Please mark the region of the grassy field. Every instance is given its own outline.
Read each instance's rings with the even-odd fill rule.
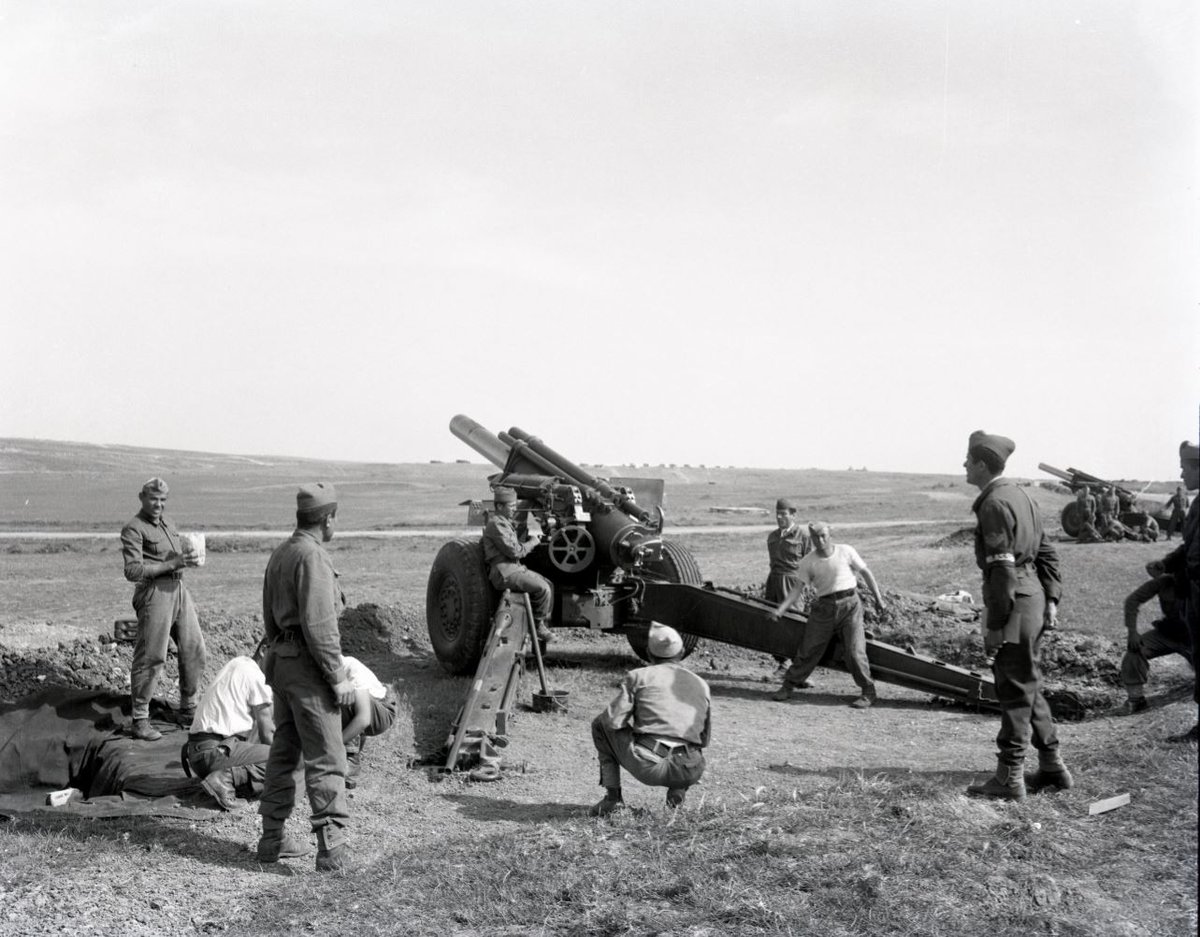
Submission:
[[[443,742],[469,681],[450,677],[419,647],[384,643],[363,656],[401,695],[400,717],[392,732],[367,746],[365,778],[351,800],[356,872],[318,877],[308,859],[261,867],[251,853],[259,825],[253,812],[196,817],[93,820],[22,814],[0,825],[0,935],[350,934],[615,936],[620,935],[898,935],[1166,937],[1196,933],[1197,748],[1162,743],[1195,719],[1188,670],[1177,661],[1154,664],[1150,713],[1132,718],[1105,716],[1063,726],[1064,750],[1078,782],[1073,790],[1012,805],[972,801],[962,790],[993,767],[996,716],[935,704],[916,692],[881,684],[881,703],[864,714],[845,706],[855,690],[846,674],[819,670],[816,689],[785,705],[768,701],[773,664],[766,656],[705,646],[689,661],[714,690],[714,736],[705,777],[681,811],[665,811],[660,791],[627,785],[630,810],[598,822],[585,815],[598,793],[588,725],[633,661],[623,640],[573,631],[562,634],[549,659],[551,685],[571,693],[566,714],[530,713],[531,677],[525,679],[503,781],[481,785],[409,765]],[[719,468],[667,481],[677,524],[726,524],[729,530],[678,534],[709,579],[721,585],[757,585],[764,577],[767,513],[750,532],[747,515],[710,512],[709,507],[770,507],[777,493],[797,495],[813,512],[845,525],[894,520],[934,522],[895,527],[846,527],[838,534],[859,549],[884,588],[929,594],[979,587],[971,550],[950,535],[969,524],[971,492],[958,478],[850,472],[744,473]],[[44,481],[43,527],[112,529],[134,512],[136,487],[151,470],[169,475],[179,523],[213,530],[284,526],[294,485],[277,470],[212,459],[188,475],[188,460],[134,472],[137,451],[91,480],[71,473]],[[111,629],[111,619],[130,610],[115,540],[42,541],[0,540],[0,645],[38,648]],[[484,466],[439,465],[405,468],[406,489],[392,487],[397,467],[346,467],[348,484],[312,465],[288,464],[301,477],[333,477],[354,502],[373,505],[353,526],[378,515],[410,526],[462,524],[456,501],[483,495]],[[389,606],[406,627],[421,628],[426,576],[442,536],[401,539],[342,538],[331,545],[350,602]],[[1142,580],[1144,561],[1164,554],[1163,545],[1060,545],[1066,587],[1062,628],[1111,638],[1118,656],[1122,598]],[[188,576],[204,615],[255,616],[269,541],[213,538],[208,565]],[[1130,794],[1130,806],[1093,817],[1088,806],[1120,792]],[[1062,494],[1032,488],[1053,528]],[[3,523],[26,526],[10,504]],[[302,834],[308,806],[300,804],[294,823]]]

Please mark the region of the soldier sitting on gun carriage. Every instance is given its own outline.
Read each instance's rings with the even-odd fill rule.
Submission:
[[[537,532],[524,540],[519,539],[514,521],[517,497],[516,490],[505,485],[494,488],[494,510],[490,515],[483,534],[482,543],[490,583],[500,591],[507,589],[528,594],[532,604],[537,637],[547,644],[553,639],[547,624],[553,609],[553,587],[546,578],[526,568],[520,561],[532,552],[540,543],[540,526],[534,522]]]

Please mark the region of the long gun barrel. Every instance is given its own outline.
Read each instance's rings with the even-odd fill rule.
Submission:
[[[1122,486],[1104,479],[1079,470],[1069,466],[1065,471],[1044,463],[1039,463],[1038,468],[1066,482],[1075,488],[1084,487],[1112,487],[1121,495],[1129,499],[1135,498],[1135,494]]]
[[[498,468],[504,469],[510,455],[511,447],[507,445],[496,436],[476,421],[467,416],[460,414],[453,417],[450,423],[450,432]]]
[[[535,454],[554,466],[558,473],[579,485],[593,489],[625,513],[644,523],[651,523],[650,513],[638,507],[634,501],[602,480],[598,479],[552,449],[540,440],[517,427],[511,427],[507,436],[525,444]]]

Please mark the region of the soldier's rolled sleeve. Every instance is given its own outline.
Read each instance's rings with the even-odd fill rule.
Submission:
[[[305,556],[298,565],[296,571],[296,594],[298,598],[301,623],[309,653],[323,673],[331,686],[345,679],[345,670],[341,662],[341,646],[338,628],[339,594],[333,567],[324,553],[313,552]]]

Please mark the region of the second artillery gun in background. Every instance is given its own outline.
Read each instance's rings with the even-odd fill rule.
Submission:
[[[1046,463],[1039,463],[1038,468],[1062,480],[1073,494],[1085,488],[1095,495],[1105,488],[1113,488],[1118,496],[1119,504],[1118,520],[1127,527],[1136,529],[1145,525],[1147,517],[1152,517],[1160,527],[1165,525],[1171,516],[1160,503],[1151,511],[1146,510],[1138,502],[1139,495],[1118,484],[1070,467],[1064,471]],[[1064,532],[1071,537],[1078,537],[1083,529],[1083,511],[1078,502],[1073,501],[1064,506],[1060,516],[1060,522]]]
[[[662,479],[596,478],[516,426],[497,436],[466,416],[458,415],[449,424],[453,434],[502,470],[488,482],[515,488],[519,497],[517,523],[533,515],[547,537],[525,560],[528,567],[550,579],[555,591],[550,627],[585,627],[626,636],[633,650],[645,659],[648,625],[651,620],[674,626],[683,636],[685,653],[691,653],[701,637],[781,657],[793,656],[807,623],[806,616],[791,609],[779,620],[767,619],[774,604],[704,582],[694,557],[685,547],[663,537],[663,483]],[[489,582],[480,538],[458,538],[443,545],[433,562],[427,587],[426,614],[431,643],[443,668],[456,675],[477,674],[472,695],[478,694],[491,660],[484,658],[490,631],[504,626],[502,597]],[[988,676],[867,637],[867,656],[874,679],[992,708],[999,707],[992,679]],[[485,502],[469,500],[469,523],[484,523]],[[836,642],[821,665],[844,669]]]

